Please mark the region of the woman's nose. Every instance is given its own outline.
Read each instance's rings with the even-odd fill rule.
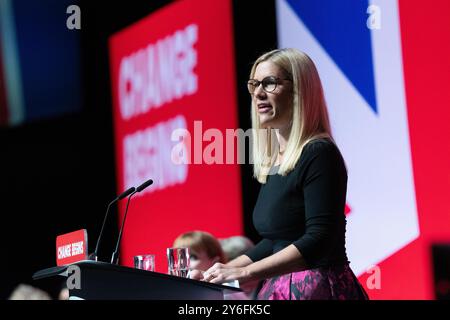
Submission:
[[[255,88],[254,92],[254,96],[259,98],[263,98],[263,100],[266,96],[266,92],[263,89],[262,84],[261,84]]]

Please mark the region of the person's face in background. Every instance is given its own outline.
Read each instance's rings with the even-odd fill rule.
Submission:
[[[265,78],[270,76],[275,77],[280,79],[273,92],[268,92],[264,91],[261,83],[254,91],[252,97],[254,106],[259,117],[262,129],[270,127],[276,129],[285,129],[289,127],[291,123],[293,110],[292,109],[292,82],[288,80],[281,80],[287,78],[286,72],[272,62],[268,61],[262,61],[255,69],[254,79],[261,81]]]
[[[60,300],[69,300],[69,290],[67,288],[63,288],[59,293],[58,298]]]
[[[207,255],[206,251],[198,250],[200,251],[193,251],[191,248],[190,257],[190,268],[202,271],[206,271],[207,270],[220,260],[220,258],[219,257],[215,257],[211,258]]]

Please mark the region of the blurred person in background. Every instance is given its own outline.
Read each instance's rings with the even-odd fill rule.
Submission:
[[[201,271],[205,271],[218,262],[221,263],[225,263],[228,261],[222,248],[218,240],[210,233],[202,231],[191,231],[182,234],[177,237],[173,243],[173,247],[185,247],[190,249],[190,268]]]
[[[254,243],[248,238],[244,236],[232,236],[227,238],[219,239],[219,241],[226,256],[228,261],[230,261],[245,253],[250,249],[254,247]]]
[[[223,249],[220,241],[211,234],[204,231],[192,231],[184,233],[177,237],[173,244],[174,247],[184,247],[190,249],[190,269],[196,272],[203,272],[209,269],[216,263],[220,263],[224,264],[228,261],[226,253]],[[240,288],[244,291],[230,294],[225,294],[224,299],[227,300],[246,300],[253,299],[255,295],[255,288],[259,281],[255,282],[248,282]],[[232,256],[238,254],[250,243],[246,241],[243,242],[244,237],[234,237],[232,238],[224,239],[228,252],[226,252]]]
[[[51,296],[46,292],[40,289],[27,284],[19,284],[10,295],[9,300],[52,300]]]

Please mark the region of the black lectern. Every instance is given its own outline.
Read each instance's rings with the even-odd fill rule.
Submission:
[[[80,289],[75,289],[69,290],[69,295],[71,299],[102,300],[136,300],[140,299],[159,300],[224,300],[224,295],[242,291],[237,288],[209,283],[160,273],[120,266],[103,262],[99,262],[87,260],[72,264],[79,268],[80,274],[81,285]],[[67,266],[63,266],[40,270],[33,275],[34,280],[57,276],[68,276]]]

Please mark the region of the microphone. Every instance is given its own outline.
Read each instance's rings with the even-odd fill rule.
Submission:
[[[122,235],[126,218],[130,201],[133,195],[137,193],[142,191],[152,184],[153,184],[153,180],[149,179],[136,188],[135,189],[135,190],[129,193],[128,199],[123,219],[118,238],[116,245],[115,251],[113,253],[111,259],[111,263],[114,264],[118,264],[119,253],[119,249]]]
[[[129,195],[135,191],[137,189],[134,187],[132,187],[128,189],[121,194],[116,198],[119,200],[121,200]]]
[[[153,184],[153,180],[151,179],[149,179],[149,180],[143,183],[139,186],[136,188],[136,192],[140,192],[144,190],[146,188],[152,184]]]
[[[99,245],[101,240],[108,215],[111,205],[133,193],[136,189],[135,187],[131,187],[122,193],[109,203],[106,212],[103,222],[99,237],[97,241],[95,250],[93,254],[91,255],[95,260],[96,262],[98,259],[98,255],[97,257]]]

